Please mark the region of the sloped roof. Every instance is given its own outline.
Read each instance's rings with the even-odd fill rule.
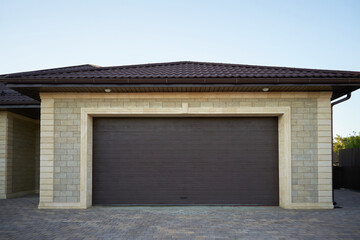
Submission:
[[[14,90],[7,88],[4,84],[0,82],[0,107],[6,105],[36,105],[40,104],[40,102],[18,92]],[[84,70],[96,67],[97,66],[89,65],[78,65],[80,66],[75,66],[58,68],[42,70],[27,72],[18,73],[10,74],[10,76],[15,77],[17,77],[29,74],[46,74],[59,73],[65,71]],[[8,75],[0,75],[0,79],[5,77]]]
[[[0,75],[0,81],[4,82],[8,87],[37,100],[40,100],[39,92],[103,92],[107,88],[111,88],[111,92],[169,92],[180,91],[187,92],[192,91],[225,92],[229,91],[238,92],[261,92],[264,86],[270,87],[269,91],[280,92],[332,91],[332,99],[338,98],[360,88],[360,72],[352,71],[313,69],[265,66],[219,63],[184,61],[176,62],[158,63],[104,67],[87,64],[83,65],[26,72]]]
[[[97,68],[97,66],[88,64],[84,64],[84,65],[71,66],[67,67],[54,68],[48,69],[31,71],[21,72],[9,74],[0,75],[0,79],[3,78],[19,78],[36,76],[53,75],[70,72],[77,71],[89,70],[90,69]]]
[[[108,79],[159,78],[249,78],[360,78],[360,72],[345,71],[296,68],[235,64],[201,62],[182,61],[178,62],[158,63],[149,64],[131,65],[108,67],[100,67],[92,65],[82,65],[78,66],[44,70],[18,73],[4,75],[0,75],[0,79],[65,79]]]
[[[0,107],[1,109],[1,105],[35,105],[40,104],[40,102],[22,94],[14,90],[7,88],[4,84],[0,82]]]

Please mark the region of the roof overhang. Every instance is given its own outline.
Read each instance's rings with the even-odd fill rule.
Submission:
[[[360,88],[360,82],[349,82],[343,81],[334,83],[324,82],[320,83],[320,80],[315,82],[293,83],[281,83],[268,81],[267,83],[264,79],[262,83],[238,83],[234,82],[208,83],[201,82],[199,78],[197,83],[189,81],[187,84],[182,78],[183,83],[155,83],[155,79],[153,83],[100,83],[74,83],[68,84],[70,83],[31,83],[26,80],[24,81],[8,81],[7,87],[15,90],[23,94],[38,100],[40,100],[39,93],[42,92],[104,92],[105,89],[111,89],[111,92],[262,92],[264,87],[269,88],[269,92],[302,92],[329,91],[333,92],[332,99],[333,100],[343,96]]]
[[[360,78],[313,78],[309,77],[297,78],[293,77],[289,78],[284,77],[278,78],[277,77],[265,78],[261,77],[257,78],[240,78],[236,77],[220,78],[216,77],[182,78],[108,78],[51,78],[47,79],[39,78],[16,78],[0,79],[7,84],[47,84],[242,84],[313,84],[355,84],[360,85]]]

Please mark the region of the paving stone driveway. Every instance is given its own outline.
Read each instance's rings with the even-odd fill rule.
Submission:
[[[336,200],[343,208],[331,210],[285,210],[278,207],[94,207],[87,210],[37,210],[38,197],[33,196],[7,200],[0,200],[0,239],[134,239],[246,239],[360,239],[360,193],[348,190],[337,190],[335,194]]]

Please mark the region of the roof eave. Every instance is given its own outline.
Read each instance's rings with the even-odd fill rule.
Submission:
[[[36,104],[0,104],[0,109],[19,109],[32,108],[36,109],[40,108],[40,103]]]
[[[185,88],[201,88],[234,87],[238,88],[255,87],[259,88],[264,87],[292,87],[296,88],[301,87],[305,87],[312,91],[310,88],[315,87],[323,87],[321,91],[333,91],[332,100],[336,99],[360,88],[360,78],[348,78],[330,79],[324,78],[320,79],[312,78],[273,78],[269,79],[259,78],[210,78],[198,78],[192,79],[188,78],[184,81],[185,78],[179,79],[130,79],[119,83],[119,79],[77,79],[77,82],[67,80],[66,82],[54,82],[53,80],[45,79],[41,80],[37,79],[33,82],[23,79],[12,79],[7,82],[6,86],[32,98],[40,101],[39,92],[43,91],[60,92],[65,90],[78,92],[87,91],[91,88],[125,88],[127,93],[133,89],[142,89],[147,88],[152,89]]]
[[[92,84],[96,85],[101,84],[280,84],[311,84],[309,85],[318,84],[360,84],[360,78],[237,78],[233,77],[225,78],[207,78],[202,78],[78,78],[58,79],[14,78],[2,78],[0,80],[8,85],[11,84],[25,84],[29,86],[32,84]]]

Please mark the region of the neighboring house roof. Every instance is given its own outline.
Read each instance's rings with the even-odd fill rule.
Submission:
[[[41,103],[40,102],[22,94],[14,90],[7,88],[4,84],[0,82],[0,108],[2,108],[2,106],[8,106],[5,108],[9,108],[9,105],[13,106],[18,105],[38,105]]]
[[[14,90],[7,88],[4,84],[0,82],[0,107],[6,105],[8,109],[9,105],[16,107],[16,105],[38,105],[41,103],[40,102],[18,92]],[[27,72],[16,73],[7,75],[0,75],[0,81],[2,78],[6,78],[6,76],[14,77],[25,76],[29,74],[57,74],[63,72],[71,71],[86,70],[91,69],[97,67],[93,65],[78,65],[80,66],[75,66],[58,68],[42,70]]]
[[[0,82],[0,111],[7,111],[29,117],[35,119],[39,119],[40,117],[40,102],[18,92],[14,90],[7,88],[4,84]]]
[[[18,108],[19,106],[30,105],[40,105],[40,102],[26,95],[20,93],[12,89],[7,88],[4,83],[0,82],[0,109]],[[25,72],[16,73],[7,75],[0,75],[0,81],[7,76],[16,77],[25,75],[30,74],[43,74],[60,73],[66,71],[83,70],[92,69],[98,66],[93,65],[85,64],[87,65],[82,65],[66,67],[56,68],[50,69],[40,70]],[[34,97],[37,98],[37,96]]]
[[[183,61],[179,62],[175,62],[146,64],[108,67],[100,67],[92,65],[83,65],[71,67],[43,70],[10,74],[4,75],[0,75],[0,78],[7,79],[72,79],[114,79],[153,78],[360,78],[360,72],[328,70],[297,68],[265,66],[235,64],[215,63]]]
[[[181,61],[179,62],[158,63],[107,67],[101,67],[93,65],[85,65],[10,74],[0,75],[0,80],[6,83],[8,87],[39,100],[39,92],[45,91],[70,92],[101,92],[110,87],[113,92],[136,92],[199,91],[234,91],[253,92],[262,91],[264,86],[270,87],[270,91],[278,92],[307,91],[333,91],[332,99],[335,99],[360,88],[360,72],[351,71],[329,70],[281,67],[201,62]]]

